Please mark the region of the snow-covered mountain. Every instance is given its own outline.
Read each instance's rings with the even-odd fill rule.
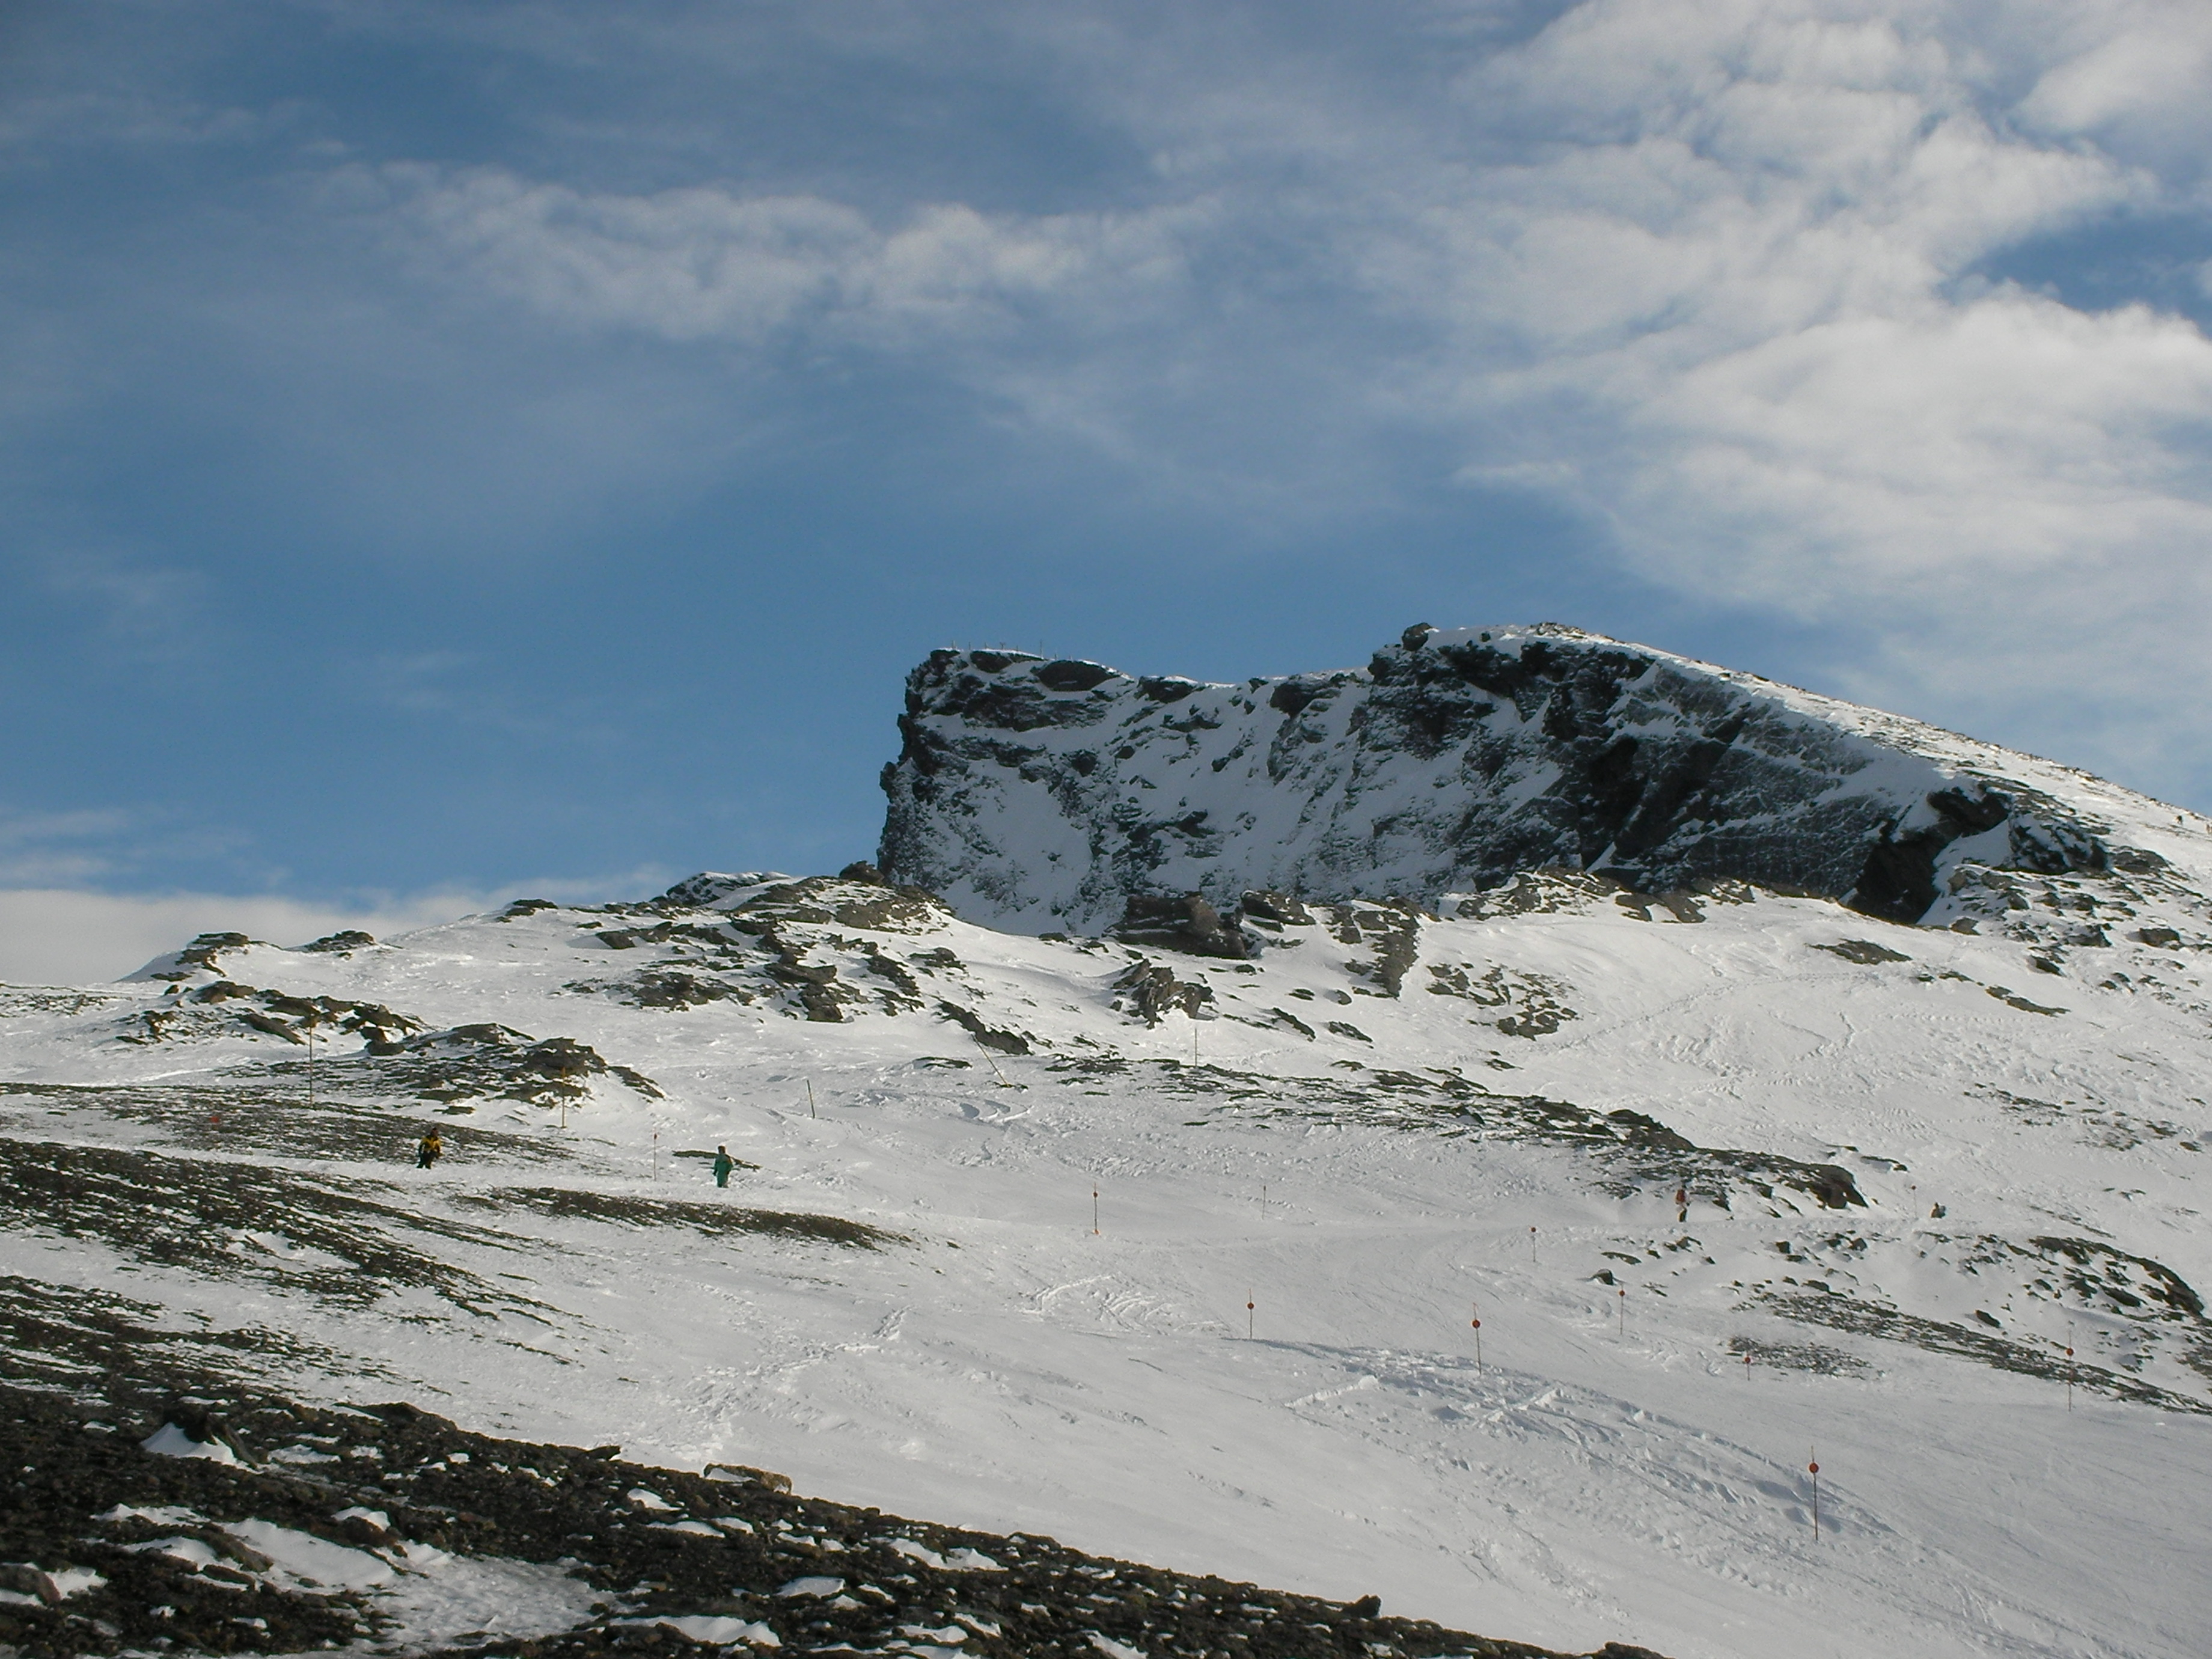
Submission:
[[[1439,635],[1340,684],[1297,793],[1238,737],[1285,742],[1267,689],[1046,684],[1034,659],[939,656],[920,673],[885,843],[902,875],[942,857],[948,895],[856,865],[837,877],[701,874],[647,902],[578,908],[535,901],[386,941],[344,934],[294,948],[210,934],[116,985],[0,988],[0,1352],[9,1376],[87,1393],[118,1377],[220,1373],[295,1400],[318,1437],[252,1454],[287,1480],[404,1437],[316,1408],[404,1397],[477,1431],[623,1450],[640,1464],[780,1470],[815,1498],[1266,1585],[1580,1653],[1622,1641],[1674,1656],[2197,1656],[2212,1622],[2212,1328],[2203,1167],[2212,1154],[2212,838],[2200,821],[2063,769],[1696,665],[1552,630],[1489,640],[1590,718],[1585,750],[1501,691],[1496,793],[1467,783],[1470,748],[1393,757],[1382,743],[1401,668],[1467,636]],[[861,1507],[779,1534],[852,1592],[834,1618],[765,1590],[678,1609],[645,1580],[600,1601],[548,1587],[532,1613],[446,1605],[438,1644],[514,1654],[568,1624],[613,1642],[641,1620],[738,1651],[1409,1653],[1478,1650],[1252,1598],[1238,1641],[1191,1636],[1189,1589],[1072,1565],[1033,1614],[907,1561],[940,1613],[902,1624]],[[1584,828],[1567,769],[1627,732],[1641,788],[1732,707],[1743,724],[1628,869],[1620,826]],[[1249,823],[1206,848],[1121,865],[1078,837],[1081,752],[1115,785]],[[384,1473],[390,1523],[468,1528],[453,1450],[518,1480],[559,1463],[446,1435]],[[1869,913],[1866,854],[1922,833],[1940,896],[1920,924]],[[1510,788],[1541,827],[1527,869],[1459,886],[1455,848],[1503,860]],[[115,1519],[46,1576],[154,1547]],[[281,1515],[203,1517],[200,1547],[302,1524]],[[471,1568],[493,1586],[556,1571],[557,1536],[527,1561]],[[704,1510],[647,1519],[635,1521],[719,1549]],[[572,1529],[621,1532],[619,1480]],[[1785,860],[1796,836],[1827,840],[1778,877],[1722,853]],[[1991,822],[1912,817],[1947,790]],[[1001,766],[990,732],[1037,751]],[[1091,723],[1020,723],[1063,703]],[[446,1161],[411,1167],[431,1125]]]
[[[902,756],[883,775],[890,805],[878,862],[895,877],[939,892],[963,915],[1006,928],[1093,931],[1121,920],[1129,898],[1196,891],[1223,909],[1253,889],[1329,899],[1407,897],[1424,903],[1546,866],[1591,870],[1655,893],[1721,878],[1806,890],[1893,921],[1942,921],[2004,907],[2015,875],[2110,870],[2155,882],[2165,868],[2149,841],[2173,822],[2172,809],[2064,767],[1770,682],[1571,629],[1549,624],[1490,629],[1413,628],[1363,668],[1216,685],[1001,651],[937,652],[909,676]]]

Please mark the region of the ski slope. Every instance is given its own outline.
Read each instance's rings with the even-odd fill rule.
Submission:
[[[2212,1616],[2201,1550],[2212,1510],[2212,1385],[2206,1321],[2172,1290],[2212,1285],[2212,1248],[2195,1200],[2212,1124],[2201,916],[2142,907],[2051,974],[2035,937],[1887,926],[1820,901],[1741,889],[1658,905],[1563,875],[1419,913],[1346,906],[1273,928],[1249,963],[988,931],[865,881],[702,878],[648,906],[514,908],[381,943],[297,951],[242,941],[180,954],[118,986],[0,992],[0,1134],[56,1167],[120,1157],[145,1212],[25,1206],[0,1232],[0,1274],[155,1309],[166,1334],[238,1333],[233,1359],[311,1398],[409,1397],[465,1424],[690,1468],[726,1460],[775,1468],[823,1496],[1344,1599],[1378,1593],[1389,1612],[1577,1651],[1628,1640],[1674,1656],[2197,1655]],[[629,1071],[572,1074],[560,1095],[425,1085],[407,1067],[559,1035]],[[839,1218],[896,1235],[877,1249],[660,1220],[668,1200]],[[246,990],[404,1016],[422,1046],[383,1055],[330,1026],[308,1105],[303,1018]],[[259,1191],[254,1218],[149,1249],[148,1220],[228,1172]],[[1133,1012],[1128,975],[1147,963],[1207,998]],[[2051,913],[2123,902],[2103,876],[2050,878]],[[379,1206],[353,1236],[328,1234],[319,1193]],[[434,1122],[453,1137],[439,1168],[411,1168],[415,1136]],[[720,1193],[696,1157],[720,1143],[747,1164]],[[429,1265],[378,1279],[376,1239]],[[703,1003],[632,1006],[641,986],[673,986]],[[1394,986],[1376,939],[1412,940]],[[1860,1202],[1820,1200],[1837,1171]]]

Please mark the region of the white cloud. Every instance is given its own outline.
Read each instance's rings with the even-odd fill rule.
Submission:
[[[348,927],[380,934],[452,919],[483,907],[458,895],[423,897],[388,908],[322,906],[271,896],[193,894],[139,897],[58,889],[0,890],[0,981],[19,984],[86,984],[117,979],[204,932],[237,931],[274,943],[295,945]]]
[[[659,866],[643,866],[624,873],[584,880],[556,879],[514,884],[488,891],[441,890],[354,902],[315,902],[270,895],[185,893],[128,895],[55,887],[21,886],[0,889],[0,982],[19,984],[88,984],[118,979],[205,932],[233,931],[280,945],[295,946],[341,930],[357,929],[381,938],[497,908],[520,896],[540,896],[562,902],[596,902],[613,893],[627,896],[665,890],[672,877]]]
[[[866,211],[819,191],[706,184],[629,193],[528,179],[502,167],[356,169],[344,176],[422,270],[568,327],[720,346],[736,360],[789,344],[921,361],[1152,481],[1232,500],[1259,479],[1285,498],[1355,516],[1389,486],[1358,464],[1410,427],[1457,447],[1456,476],[1478,486],[1544,490],[1613,532],[1626,564],[1692,599],[1771,607],[1836,633],[1863,694],[1960,722],[1988,723],[2047,694],[2047,631],[2066,630],[2078,691],[2027,723],[2043,744],[2113,763],[2122,732],[2136,781],[2179,790],[2212,761],[2196,710],[2210,702],[2212,347],[2191,322],[2138,306],[2092,313],[1976,275],[2009,247],[2120,214],[2203,212],[2212,9],[2185,0],[1587,0],[1514,45],[1425,9],[1378,15],[1376,36],[1418,43],[1404,59],[1314,51],[1095,8],[1081,27],[1032,29],[1030,48],[1064,53],[1054,88],[1154,163],[1122,204],[1081,212],[989,210],[943,198]]]
[[[812,195],[746,194],[717,185],[638,194],[588,193],[556,184],[530,182],[497,167],[452,171],[418,165],[353,170],[337,185],[357,202],[385,200],[414,252],[544,316],[585,325],[635,328],[674,342],[714,341],[754,346],[801,322],[839,337],[905,348],[1014,325],[1039,305],[1076,298],[1093,306],[1137,284],[1175,282],[1181,267],[1168,221],[1189,222],[1189,210],[1170,216],[1095,214],[1030,216],[987,215],[958,203],[921,204],[891,228],[878,228],[854,208]]]

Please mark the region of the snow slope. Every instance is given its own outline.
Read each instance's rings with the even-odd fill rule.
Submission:
[[[1806,889],[1892,920],[1947,920],[2002,894],[2008,873],[2106,870],[2203,889],[2211,869],[2204,822],[2065,767],[1737,672],[1552,623],[1528,628],[1412,629],[1364,668],[1215,686],[1007,652],[937,652],[909,676],[902,757],[883,775],[890,803],[878,862],[895,877],[935,890],[969,919],[1024,931],[1094,930],[1117,922],[1132,896],[1195,890],[1225,908],[1249,888],[1333,899],[1404,896],[1424,902],[1548,865],[1589,869],[1653,892],[1724,877]]]
[[[583,910],[531,902],[382,943],[344,938],[295,950],[215,935],[115,986],[0,991],[0,1147],[17,1200],[0,1233],[4,1310],[192,1346],[313,1398],[407,1396],[468,1424],[690,1467],[727,1460],[779,1469],[822,1495],[1316,1593],[1567,1650],[1630,1640],[1672,1655],[2197,1655],[2212,1614],[2201,1558],[2212,1491],[2212,1250],[2197,1198],[2212,1127],[2201,833],[2053,775],[2049,798],[2115,823],[2160,867],[1994,874],[1960,899],[1962,930],[1885,923],[1834,902],[1723,881],[1658,901],[1564,872],[1413,907],[1281,902],[1242,913],[1244,959],[988,930],[879,879],[702,876],[653,902]],[[720,1193],[697,1156],[721,1145],[748,1165]],[[412,1169],[416,1135],[444,1127],[447,1160]],[[51,1336],[10,1368],[75,1363]]]

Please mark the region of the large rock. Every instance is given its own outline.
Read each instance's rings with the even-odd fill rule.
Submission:
[[[1225,912],[1250,888],[1311,899],[1432,902],[1443,893],[1486,889],[1544,866],[1586,870],[1653,893],[1726,877],[1833,896],[1891,921],[1929,920],[1990,871],[2158,870],[2159,856],[2115,839],[2134,824],[2170,820],[2171,809],[2046,762],[1765,680],[1558,625],[1488,630],[1412,629],[1363,668],[1215,686],[1012,653],[938,651],[909,675],[901,757],[883,774],[890,805],[878,861],[888,879],[933,890],[968,918],[1014,929],[1095,931],[1148,919],[1157,902],[1194,893]]]

